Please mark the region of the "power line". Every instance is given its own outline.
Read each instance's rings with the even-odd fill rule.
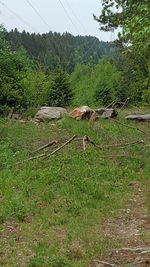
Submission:
[[[68,1],[69,0],[66,0],[66,1],[74,16],[78,21],[84,29],[87,34],[89,35],[89,34],[82,23],[80,21],[70,5]],[[63,4],[61,0],[58,0],[61,5],[63,8],[67,16],[75,28],[76,28],[76,27],[73,22],[66,9]],[[96,43],[97,41],[97,39],[95,39],[95,40],[89,49],[85,52],[84,57],[86,56]],[[78,28],[77,31],[78,33]],[[96,53],[97,55],[97,52]],[[98,55],[97,56],[98,58]]]
[[[40,18],[43,22],[48,28],[50,31],[50,26],[48,24],[38,11],[33,5],[34,4],[30,4],[32,3],[28,0],[25,0],[35,12]]]
[[[29,0],[25,0],[30,6],[34,11],[40,18],[46,26],[50,29],[50,27],[46,21],[41,15],[37,9],[33,5]],[[68,12],[64,6],[61,0],[59,0],[59,2],[64,10],[67,16],[77,31],[78,33],[78,29],[77,29],[75,24],[73,22],[71,18],[68,13]],[[84,57],[86,56],[96,43],[97,41],[97,39],[95,39],[95,40],[89,49],[85,52]],[[74,16],[78,17],[75,15],[75,14],[74,12]],[[73,13],[73,9],[70,7],[72,10]],[[80,35],[79,32],[78,34]],[[55,39],[54,36],[53,38]],[[97,55],[97,52],[96,53]]]
[[[87,30],[81,21],[78,17],[69,3],[68,0],[65,0],[72,13],[78,22],[82,27],[83,29],[87,34],[88,36],[89,34]]]
[[[0,4],[4,7],[11,13],[21,21],[29,27],[31,28],[35,31],[37,31],[34,27],[27,22],[21,17],[11,9],[4,3],[0,0]]]
[[[58,0],[58,1],[62,7],[66,15],[72,24],[75,29],[80,36],[80,34],[78,28],[77,28],[69,14],[67,10],[63,4],[61,0]]]
[[[88,36],[89,34],[85,27],[79,19],[78,17],[69,3],[68,0],[66,0],[66,2],[72,13],[76,19],[82,27],[87,34]],[[93,48],[97,41],[97,39],[95,39],[95,40],[89,49],[85,52],[84,56],[86,56],[92,48]],[[68,13],[61,0],[59,0],[59,1],[65,12],[68,18],[70,19],[70,17]],[[71,20],[71,21],[74,26],[73,20],[72,22],[72,18]],[[97,55],[97,50],[96,53]],[[98,58],[98,55],[97,56]]]

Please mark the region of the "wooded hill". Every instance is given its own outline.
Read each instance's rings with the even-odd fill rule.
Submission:
[[[110,47],[110,43],[102,41],[95,37],[89,36],[74,36],[69,33],[64,33],[62,34],[54,32],[50,32],[45,34],[37,34],[33,33],[31,34],[25,31],[20,32],[16,29],[9,32],[5,32],[5,38],[11,45],[13,50],[16,50],[21,47],[25,48],[29,57],[35,60],[41,65],[47,66],[50,71],[54,70],[58,64],[70,74],[74,69],[77,64],[81,64],[86,63],[90,61],[93,63],[97,63],[102,56],[107,55],[109,58],[114,52],[114,48]]]

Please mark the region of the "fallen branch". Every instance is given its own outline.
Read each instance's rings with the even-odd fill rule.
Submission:
[[[99,156],[102,158],[109,158],[122,157],[131,157],[131,156],[124,154],[118,155],[120,154],[116,155],[117,154],[113,155]]]
[[[82,140],[83,140],[83,151],[87,150],[86,149],[86,142],[88,138],[87,136],[84,136]]]
[[[130,98],[128,97],[123,104],[120,110],[122,110],[126,107],[129,102]]]
[[[92,145],[96,147],[98,145],[94,144],[96,143],[94,142],[87,136],[87,142],[91,143]]]
[[[118,103],[117,99],[115,100],[114,100],[109,104],[106,106],[106,109],[112,107],[117,103]]]
[[[106,148],[107,150],[107,148],[116,147],[121,147],[122,148],[127,146],[131,146],[137,144],[141,144],[145,142],[142,140],[141,141],[131,142],[132,143],[118,144],[113,144],[109,145],[97,146],[96,144],[96,147],[102,149]]]
[[[98,260],[98,261],[95,262],[98,263],[97,267],[98,266],[100,265],[98,264],[103,264],[105,266],[115,267],[117,266],[108,262]]]
[[[36,159],[41,158],[47,155],[46,154],[46,153],[36,156],[32,157],[26,159],[21,162],[17,162],[16,165],[18,165],[26,161],[28,161]]]
[[[50,153],[44,156],[43,159],[45,159],[52,155],[56,153],[60,150],[65,146],[75,139],[77,136],[75,135],[72,137],[67,141],[59,147]]]
[[[8,119],[11,119],[14,111],[14,107],[12,107],[8,115]]]
[[[111,118],[110,120],[125,127],[128,128],[130,128],[138,131],[142,133],[147,136],[150,136],[150,134],[149,134],[138,128],[131,126],[127,125],[116,120]]]
[[[32,154],[40,151],[45,149],[46,148],[47,148],[53,145],[53,144],[57,144],[58,142],[55,140],[52,141],[45,145],[37,149],[30,153]]]
[[[126,251],[139,252],[143,253],[141,252],[147,252],[148,251],[149,252],[150,251],[150,247],[139,247],[137,248],[121,248],[116,250],[119,251],[124,251],[122,250]]]

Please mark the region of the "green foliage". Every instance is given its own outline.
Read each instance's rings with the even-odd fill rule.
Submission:
[[[95,86],[94,84],[95,90],[95,95],[97,103],[105,106],[107,105],[114,100],[118,98],[119,99],[120,98],[119,93],[120,89],[121,91],[122,81],[122,77],[121,72],[118,71],[114,65],[104,58],[104,59],[101,60],[98,65],[96,65],[93,79],[95,82]]]
[[[48,93],[48,95],[47,104],[51,106],[69,106],[71,102],[73,94],[72,95],[72,91],[70,87],[69,76],[67,73],[60,68],[57,68],[54,73],[53,73],[51,78],[50,89]]]
[[[34,61],[39,63],[40,65],[47,66],[49,71],[54,71],[59,62],[62,69],[66,70],[69,73],[73,72],[76,65],[79,64],[88,63],[91,59],[94,63],[98,63],[99,59],[104,55],[110,56],[113,54],[113,50],[109,46],[108,42],[99,41],[98,38],[89,36],[74,36],[68,33],[63,34],[50,32],[45,34],[36,34],[34,33],[30,34],[24,31],[21,33],[16,29],[9,32],[5,32],[5,36],[6,40],[10,42],[13,50],[15,50],[21,47],[24,47],[31,59],[34,59]]]
[[[89,65],[79,65],[72,74],[71,77],[71,82],[72,86],[74,89],[75,95],[73,103],[75,105],[103,105],[105,106],[117,98],[120,98],[120,93],[122,85],[122,77],[121,72],[117,71],[116,67],[110,62],[105,58],[102,58],[97,65],[87,64]]]
[[[43,72],[39,70],[32,70],[24,80],[23,82],[25,87],[24,94],[25,102],[27,107],[38,107],[46,104],[48,99],[48,94],[50,90],[50,84],[51,86],[50,77]]]
[[[25,88],[23,82],[24,79],[28,74],[31,69],[30,64],[30,62],[26,55],[24,50],[21,49],[17,51],[12,51],[9,46],[7,42],[3,39],[2,33],[1,31],[0,38],[0,104],[4,106],[15,107],[19,107],[24,105],[24,92]]]
[[[92,78],[92,74],[94,67],[94,65],[90,64],[84,64],[82,65],[77,65],[74,72],[72,73],[70,78],[71,86],[73,90],[74,94],[73,103],[74,106],[87,105],[93,105],[95,101],[94,102],[93,91],[93,86],[92,82],[93,82]]]
[[[100,16],[97,20],[99,21],[101,25],[101,29],[107,31],[112,29],[113,28],[117,28],[118,26],[122,26],[122,33],[119,33],[119,38],[123,38],[122,39],[125,43],[132,44],[133,49],[135,49],[140,52],[148,48],[149,44],[150,28],[150,19],[149,21],[150,13],[150,4],[149,0],[144,0],[140,1],[134,0],[102,0],[102,2],[103,8]]]
[[[142,98],[144,102],[144,103],[149,104],[150,104],[150,59],[148,62],[148,74],[144,82],[144,89],[142,93]]]
[[[150,1],[148,0],[136,1],[138,0],[102,0],[102,4],[103,8],[99,18],[94,18],[99,22],[101,26],[101,30],[108,31],[115,29],[121,26],[121,31],[118,35],[118,39],[115,43],[119,48],[122,54],[122,60],[124,57],[124,61],[122,61],[123,66],[118,62],[119,68],[117,65],[117,68],[122,70],[124,78],[124,91],[127,92],[131,102],[138,103],[143,102],[141,101],[148,102],[149,100],[149,76],[148,63],[150,51],[150,38],[149,40],[150,32]]]

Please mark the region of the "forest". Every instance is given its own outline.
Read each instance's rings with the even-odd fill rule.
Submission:
[[[7,32],[1,25],[0,36],[0,109],[4,112],[13,106],[16,109],[34,107],[38,107],[42,105],[62,106],[77,105],[89,105],[96,106],[101,105],[105,106],[115,99],[123,102],[126,98],[130,98],[130,103],[137,105],[146,105],[150,103],[150,61],[149,56],[150,52],[149,35],[150,31],[149,22],[149,2],[146,0],[136,6],[135,1],[103,1],[103,9],[99,18],[95,17],[99,24],[102,30],[108,31],[121,25],[122,27],[122,32],[118,34],[118,39],[111,43],[100,41],[97,38],[88,36],[83,37],[79,36],[75,37],[68,33],[63,34],[50,32],[46,34],[30,34],[24,31],[20,33],[17,29]],[[113,5],[117,11],[123,5],[124,18],[121,11],[111,12]]]

